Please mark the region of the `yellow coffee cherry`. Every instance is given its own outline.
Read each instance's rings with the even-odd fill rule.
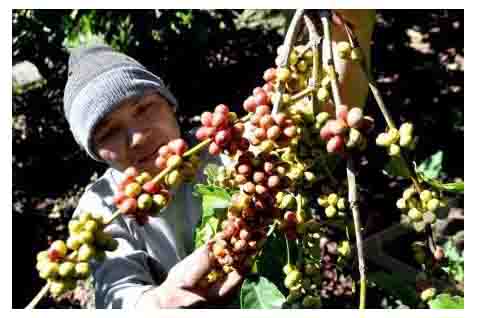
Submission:
[[[439,207],[439,203],[440,203],[438,199],[434,198],[430,200],[429,200],[426,205],[428,211],[433,212]]]
[[[408,216],[414,221],[418,221],[422,219],[422,212],[420,211],[416,208],[411,208],[408,213]]]
[[[398,130],[395,128],[391,128],[387,133],[389,137],[391,145],[392,144],[397,143],[399,140],[400,135]]]
[[[317,97],[319,101],[323,102],[327,101],[330,97],[329,91],[325,88],[324,87],[320,87],[317,92]]]
[[[399,156],[400,154],[400,146],[399,146],[395,144],[391,144],[388,149],[388,154],[393,157],[395,156]]]
[[[432,195],[431,191],[427,190],[423,190],[420,194],[420,198],[421,200],[424,204],[431,200],[433,196]]]
[[[358,61],[362,60],[362,53],[360,49],[356,47],[351,49],[350,56],[352,61]]]
[[[337,212],[337,209],[333,206],[328,206],[325,210],[325,215],[329,218],[331,218],[335,216]]]
[[[342,41],[337,43],[336,47],[338,54],[339,57],[343,59],[347,59],[350,57],[351,51],[351,47],[349,43],[345,41]]]

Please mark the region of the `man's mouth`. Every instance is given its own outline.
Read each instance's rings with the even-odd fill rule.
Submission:
[[[158,149],[159,149],[161,145],[157,146],[159,147],[153,149],[150,153],[144,156],[143,156],[137,160],[136,159],[136,164],[139,165],[141,165],[147,162],[156,157],[157,157],[158,153]]]

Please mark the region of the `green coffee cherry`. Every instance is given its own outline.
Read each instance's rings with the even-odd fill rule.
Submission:
[[[390,143],[393,144],[397,143],[399,140],[400,135],[398,130],[395,128],[391,128],[387,133],[389,137]]]
[[[322,125],[330,118],[330,114],[327,112],[320,112],[316,117],[316,122]]]
[[[66,289],[65,286],[64,282],[60,281],[51,281],[50,284],[49,290],[51,294],[53,297],[57,297],[64,293]]]
[[[339,210],[345,210],[347,205],[346,203],[346,199],[344,198],[339,198],[337,202],[337,205],[336,205]]]
[[[434,288],[429,288],[421,292],[420,297],[422,301],[427,301],[434,297],[436,293],[436,289]]]
[[[409,210],[408,215],[413,221],[418,221],[422,219],[422,212],[420,212],[417,208],[413,208]]]
[[[439,207],[439,203],[440,203],[438,199],[434,198],[430,200],[429,200],[426,205],[428,211],[433,212]]]
[[[76,264],[75,269],[76,272],[79,277],[87,277],[89,276],[91,272],[90,268],[89,263],[85,262],[80,262]]]
[[[391,144],[388,149],[388,154],[393,157],[395,156],[399,156],[400,154],[400,146],[399,146],[396,144]]]
[[[295,207],[296,202],[295,197],[291,194],[286,194],[283,198],[280,205],[279,204],[280,209],[291,209]]]
[[[98,229],[98,223],[94,220],[88,220],[84,225],[83,229],[86,231],[94,232],[95,231]]]
[[[82,244],[78,251],[78,260],[82,262],[87,261],[92,257],[93,257],[95,253],[95,249],[94,246],[87,244]]]
[[[338,247],[337,249],[339,254],[343,256],[344,257],[348,257],[351,253],[351,247],[349,241],[342,241]]]
[[[137,201],[138,207],[141,210],[147,210],[151,207],[153,203],[153,199],[151,195],[147,193],[144,193],[139,196]]]
[[[432,195],[431,191],[427,190],[423,190],[420,194],[420,198],[423,203],[426,203],[432,199]]]
[[[315,183],[317,181],[317,177],[316,176],[313,172],[309,171],[305,171],[304,174],[304,176],[305,180],[311,184]]]
[[[40,277],[44,279],[52,278],[53,277],[57,275],[59,270],[59,266],[58,263],[54,262],[48,262],[43,265],[40,272]]]
[[[83,243],[89,244],[93,243],[94,239],[94,236],[92,232],[90,231],[82,230],[78,235],[78,237],[82,244]]]
[[[352,51],[351,46],[348,42],[344,41],[342,41],[337,43],[336,48],[339,58],[346,59],[350,58],[351,53]]]
[[[302,274],[300,271],[296,270],[293,270],[289,273],[288,273],[285,279],[284,283],[286,287],[290,289],[293,286],[297,285],[302,278]]]
[[[326,88],[322,87],[320,87],[317,92],[317,97],[320,102],[325,102],[330,98],[330,94],[328,90]]]
[[[317,200],[318,204],[322,207],[327,207],[329,205],[328,200],[328,196],[324,195],[321,195]]]
[[[328,206],[325,210],[325,214],[328,218],[332,218],[336,215],[337,211],[337,209],[333,206]]]
[[[413,137],[410,135],[402,135],[400,136],[399,145],[402,147],[410,148],[410,145],[411,147],[413,141]]]
[[[288,263],[289,264],[286,264],[283,268],[283,273],[287,275],[293,271],[296,270],[296,266]]]
[[[401,198],[397,200],[396,205],[398,209],[402,210],[406,209],[406,201],[402,198]]]
[[[61,277],[65,277],[72,276],[74,273],[75,266],[74,263],[70,262],[65,262],[61,264],[60,263],[58,270],[58,272]]]
[[[169,186],[173,188],[179,186],[179,185],[182,181],[182,177],[179,171],[180,170],[174,169],[167,175],[165,179],[165,183]]]
[[[407,123],[404,123],[400,126],[399,131],[401,137],[404,136],[412,136],[413,132],[413,124],[411,123],[405,122]]]
[[[361,50],[357,47],[351,49],[350,57],[352,61],[358,61],[362,60],[362,54]]]
[[[336,193],[332,193],[329,195],[328,196],[327,201],[328,199],[328,204],[332,206],[336,206],[337,203],[339,198],[338,199],[338,195]]]
[[[415,187],[409,187],[411,188],[407,188],[403,193],[403,199],[405,200],[409,200],[416,192],[417,191],[413,188]]]
[[[68,223],[68,227],[70,234],[74,234],[79,232],[81,230],[82,226],[82,224],[77,220],[72,220]]]

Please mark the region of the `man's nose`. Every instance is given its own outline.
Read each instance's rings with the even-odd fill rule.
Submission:
[[[134,148],[144,144],[147,139],[148,134],[146,130],[138,129],[130,129],[129,134],[129,144],[131,148]]]

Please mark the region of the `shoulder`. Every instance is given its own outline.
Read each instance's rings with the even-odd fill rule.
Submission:
[[[87,186],[85,191],[79,201],[78,206],[74,214],[75,217],[84,211],[89,211],[95,213],[99,213],[104,215],[108,215],[112,214],[115,208],[112,200],[114,196],[118,181],[120,177],[121,173],[111,168],[109,168],[99,179]]]

